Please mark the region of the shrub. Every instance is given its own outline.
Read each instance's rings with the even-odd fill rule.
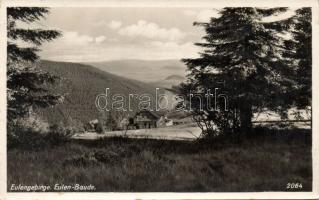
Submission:
[[[85,153],[79,156],[72,156],[71,158],[67,158],[63,163],[63,166],[70,166],[68,165],[79,167],[84,167],[92,165],[96,165],[100,164],[98,162],[92,153]]]
[[[18,119],[10,122],[8,122],[7,129],[7,147],[10,148],[17,147],[26,148],[37,149],[45,145],[45,141],[44,139],[45,135],[49,132],[49,127],[48,123],[33,115],[28,117]]]
[[[64,123],[57,124],[50,126],[45,122],[35,117],[28,118],[22,118],[13,122],[8,122],[7,141],[7,148],[18,148],[34,150],[38,150],[57,145],[65,144],[64,143],[69,141],[72,136],[78,129],[75,128],[76,126],[65,125]]]
[[[100,162],[105,163],[115,163],[119,161],[120,159],[120,155],[117,153],[112,151],[106,150],[108,151],[102,150],[98,150],[100,151],[95,151],[93,154],[94,158]]]
[[[46,135],[46,139],[50,144],[55,145],[61,145],[69,141],[74,134],[78,133],[82,133],[85,131],[83,123],[70,117],[62,122],[58,123],[60,124],[55,124],[51,126],[49,131]]]
[[[55,124],[50,127],[50,131],[45,135],[45,138],[48,143],[52,145],[60,145],[65,143],[69,141],[70,139],[74,134],[74,130],[69,127],[65,127],[63,123],[59,123],[61,124]]]
[[[8,126],[15,127],[21,129],[27,130],[31,130],[35,132],[47,133],[49,130],[49,125],[48,123],[37,116],[35,115],[30,115],[30,116],[22,118],[20,118],[8,123]]]
[[[7,147],[10,148],[19,148],[37,150],[42,148],[46,146],[46,142],[44,138],[44,134],[42,134],[31,129],[28,129],[16,127],[14,129],[12,128],[8,129],[7,138]]]
[[[63,126],[67,128],[65,129],[67,129],[74,133],[72,134],[79,133],[84,133],[85,131],[85,129],[83,123],[81,121],[74,119],[70,117],[68,119],[63,122]]]

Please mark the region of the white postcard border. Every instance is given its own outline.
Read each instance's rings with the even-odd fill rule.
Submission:
[[[139,0],[104,0],[70,0],[66,1],[60,0],[6,0],[1,2],[0,13],[0,67],[0,88],[1,92],[0,99],[0,185],[0,199],[21,199],[25,200],[30,199],[75,199],[79,200],[86,199],[315,199],[319,198],[319,140],[319,124],[317,120],[319,116],[318,104],[319,100],[319,72],[318,68],[319,58],[318,42],[319,32],[318,27],[319,23],[318,8],[318,1],[314,0],[280,0],[269,0],[265,1],[253,0],[217,0],[213,1],[207,0],[146,0],[143,1]],[[224,7],[228,6],[232,7],[249,6],[253,7],[257,6],[262,7],[278,7],[282,6],[289,7],[312,7],[313,12],[313,65],[312,69],[313,91],[312,123],[313,141],[312,151],[313,155],[313,192],[254,192],[250,193],[246,192],[219,193],[215,192],[203,193],[106,193],[95,192],[87,193],[88,192],[78,193],[74,192],[66,193],[61,192],[55,193],[19,193],[7,192],[7,176],[6,172],[7,168],[6,157],[7,159],[6,138],[6,58],[6,7],[15,6],[62,7],[186,7]]]

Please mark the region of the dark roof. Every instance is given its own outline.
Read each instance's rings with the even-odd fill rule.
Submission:
[[[161,117],[156,113],[152,111],[147,110],[143,110],[138,112],[137,112],[135,116],[140,114],[144,114],[152,118],[157,120],[158,119]]]

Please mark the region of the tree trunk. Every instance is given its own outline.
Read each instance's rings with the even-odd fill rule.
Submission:
[[[252,116],[253,118],[252,108],[251,104],[244,101],[241,107],[240,114],[240,128],[242,133],[249,134],[252,132]]]

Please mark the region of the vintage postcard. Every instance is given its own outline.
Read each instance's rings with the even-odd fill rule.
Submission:
[[[3,0],[1,4],[1,69],[0,128],[1,182],[0,199],[314,199],[319,198],[318,167],[318,83],[318,23],[318,1],[256,1],[226,0],[222,1],[194,0],[127,1],[77,0]]]

